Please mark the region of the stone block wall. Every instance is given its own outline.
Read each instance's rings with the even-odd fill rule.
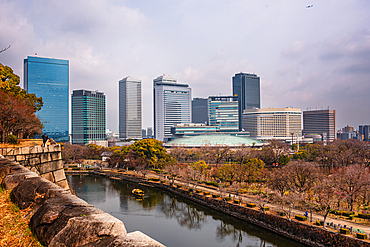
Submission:
[[[163,247],[165,246],[139,231],[127,233],[124,223],[116,218],[91,205],[62,188],[22,166],[17,163],[0,157],[0,180],[1,186],[7,190],[12,190],[10,196],[12,201],[19,206],[20,209],[31,207],[29,218],[31,216],[29,225],[31,230],[37,237],[40,243],[44,246],[56,247],[65,246],[103,247],[110,246],[123,246],[138,247],[140,246]]]
[[[67,190],[70,190],[63,168],[63,164],[61,150],[61,145],[50,145],[45,147],[39,146],[12,148],[4,148],[0,149],[0,154],[9,160],[17,162],[21,165],[33,172]]]

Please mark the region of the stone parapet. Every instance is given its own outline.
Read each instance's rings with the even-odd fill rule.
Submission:
[[[94,207],[56,184],[46,179],[18,164],[4,158],[0,158],[0,176],[1,184],[4,188],[12,190],[10,197],[13,202],[21,209],[32,207],[30,225],[31,230],[37,237],[40,243],[45,246],[128,246],[135,247],[142,246],[163,247],[165,246],[139,231],[127,233],[124,223],[116,218]],[[62,177],[60,182],[65,181],[63,177],[65,173],[56,175]]]
[[[13,148],[4,148],[0,149],[0,154],[9,160],[17,162],[21,165],[33,172],[47,179],[52,182],[57,184],[65,189],[69,190],[70,189],[64,173],[61,149],[61,145],[50,145],[45,147],[39,146]]]

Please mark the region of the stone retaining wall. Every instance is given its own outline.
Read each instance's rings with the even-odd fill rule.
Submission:
[[[188,191],[164,184],[148,181],[144,179],[134,177],[122,176],[122,178],[128,181],[145,184],[169,191],[175,194],[216,210],[233,216],[272,231],[274,232],[310,246],[342,246],[351,247],[370,246],[369,242],[354,238],[338,233],[318,227],[309,225],[293,220],[290,221],[284,217],[271,214],[265,214],[260,211],[230,203],[217,199],[194,193],[190,196]],[[94,174],[105,175],[104,173],[96,172],[91,172]]]
[[[45,246],[95,246],[99,247],[112,246],[128,246],[133,247],[140,246],[165,247],[163,245],[144,234],[138,231],[127,233],[123,222],[112,216],[96,208],[70,193],[66,190],[15,162],[10,161],[4,158],[0,158],[0,179],[2,187],[7,190],[11,190],[11,199],[21,210],[32,206],[32,211],[30,211],[30,226],[31,230],[37,237],[40,243]]]
[[[45,147],[39,146],[12,148],[4,148],[0,149],[0,154],[9,160],[17,162],[21,165],[33,172],[67,190],[71,189],[70,188],[63,169],[63,164],[61,150],[61,145],[50,145]]]

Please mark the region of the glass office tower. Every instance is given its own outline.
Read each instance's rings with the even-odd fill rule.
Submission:
[[[177,83],[176,79],[169,76],[162,75],[153,80],[154,102],[154,129],[155,139],[166,142],[172,138],[171,128],[176,124],[185,123],[191,123],[191,89],[187,84],[183,84]]]
[[[65,142],[69,141],[69,61],[67,60],[55,59],[29,56],[24,61],[24,88],[29,93],[33,93],[38,97],[42,97],[43,103],[44,103],[42,109],[37,113],[44,126],[43,132],[56,141],[61,142]]]
[[[104,141],[106,138],[106,102],[104,93],[95,91],[81,90],[74,90],[72,96],[72,144],[78,144],[99,143],[99,141]]]
[[[134,139],[138,139],[142,138],[142,118],[141,95],[141,80],[131,77],[126,77],[119,81],[119,137],[125,139],[130,138]]]
[[[239,123],[238,118],[238,102],[236,96],[209,96],[208,101],[208,111],[209,125],[215,126],[218,125],[220,132],[238,132]]]
[[[261,108],[260,99],[260,77],[254,74],[238,73],[232,78],[233,88],[233,96],[238,96],[239,114],[239,131],[241,131],[243,127],[243,111],[246,109]]]

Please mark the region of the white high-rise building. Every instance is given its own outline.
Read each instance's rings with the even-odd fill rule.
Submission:
[[[154,134],[156,139],[165,142],[172,138],[171,128],[174,124],[187,123],[191,123],[191,89],[187,84],[183,84],[177,83],[177,80],[173,77],[162,75],[153,80],[154,106]]]
[[[126,77],[119,81],[119,137],[125,139],[131,138],[136,139],[142,138],[142,119],[141,96],[141,80],[137,79],[133,77]]]

